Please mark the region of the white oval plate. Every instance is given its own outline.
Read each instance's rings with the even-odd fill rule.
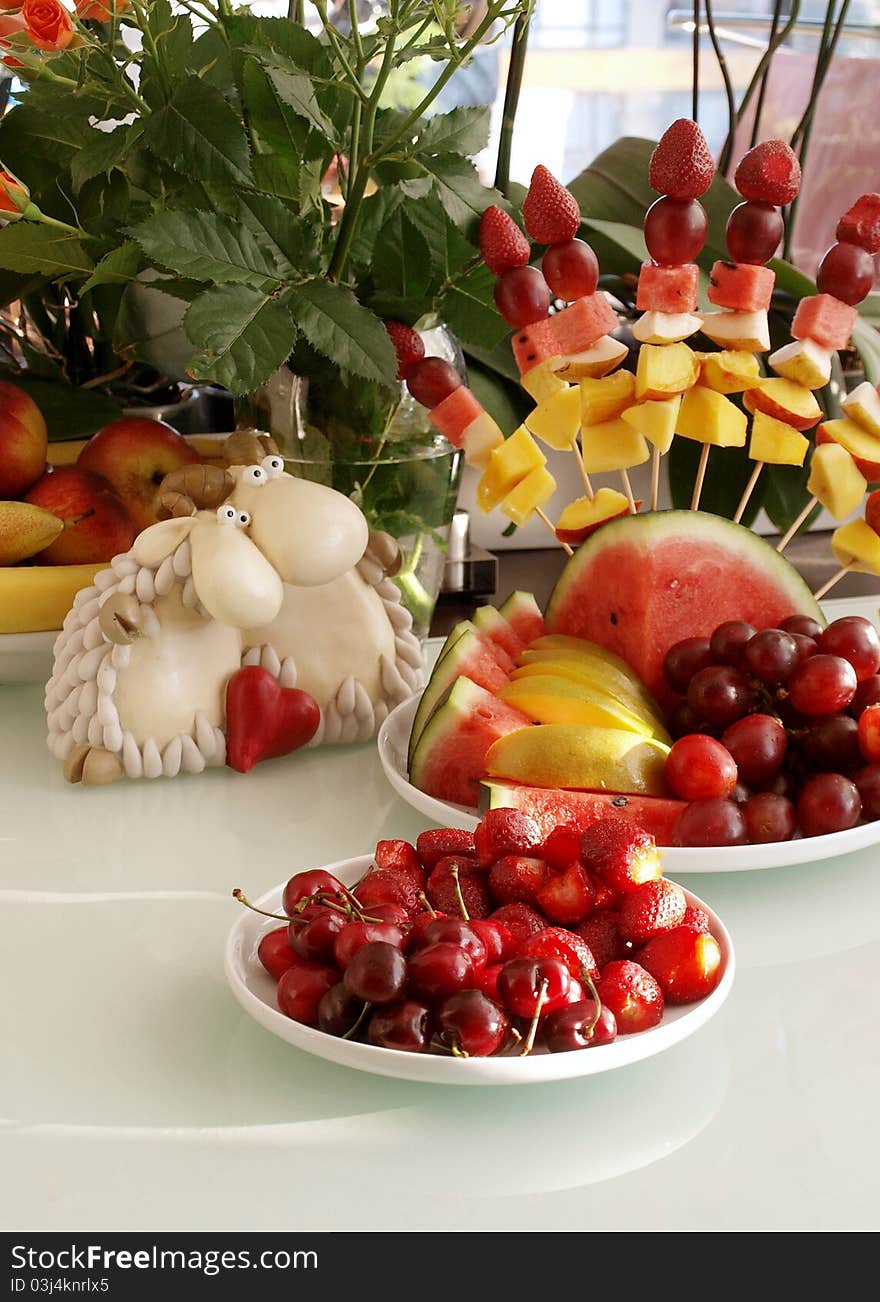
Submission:
[[[276,984],[257,959],[257,947],[263,935],[278,925],[245,908],[229,933],[225,955],[225,972],[232,991],[244,1010],[266,1029],[300,1049],[344,1066],[376,1074],[429,1083],[468,1085],[520,1085],[590,1075],[628,1065],[662,1052],[693,1034],[721,1008],[733,984],[735,965],[732,937],[712,909],[686,890],[688,903],[705,910],[721,949],[723,972],[716,990],[699,1003],[666,1010],[661,1024],[649,1031],[619,1038],[612,1043],[587,1050],[562,1053],[537,1052],[527,1058],[512,1057],[459,1059],[445,1056],[391,1050],[345,1040],[295,1022],[278,1010],[275,997]],[[349,886],[355,883],[374,860],[366,855],[325,866]],[[257,901],[258,907],[280,913],[284,882]]]
[[[757,870],[794,865],[841,856],[880,843],[880,819],[842,832],[764,845],[717,847],[711,849],[663,847],[664,869],[673,877],[690,873],[714,873]],[[471,808],[438,800],[426,794],[411,784],[408,777],[407,758],[409,738],[418,701],[418,696],[403,702],[393,710],[382,724],[377,739],[380,760],[387,778],[399,796],[412,807],[439,825],[474,830],[479,820],[478,814]]]
[[[52,669],[54,644],[58,636],[58,629],[54,631],[0,634],[0,685],[16,683],[45,683],[51,675]]]

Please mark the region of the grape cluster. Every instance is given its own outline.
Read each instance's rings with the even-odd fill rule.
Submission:
[[[691,637],[674,644],[667,653],[663,668],[668,685],[683,698],[670,715],[670,728],[676,740],[666,761],[666,781],[672,794],[688,803],[676,826],[676,843],[683,846],[711,846],[774,842],[841,831],[880,817],[880,637],[870,621],[857,617],[841,618],[824,629],[809,616],[793,615],[776,627],[759,631],[744,621],[727,621],[708,637]]]

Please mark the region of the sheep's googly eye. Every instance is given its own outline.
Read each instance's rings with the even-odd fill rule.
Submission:
[[[261,463],[262,468],[269,479],[273,479],[281,476],[284,472],[284,466],[283,459],[279,456],[272,455],[265,457]]]
[[[265,470],[260,465],[254,465],[246,468],[241,477],[243,483],[254,485],[261,485],[265,483],[267,478]]]
[[[217,520],[222,524],[234,524],[237,520],[237,512],[233,506],[226,504],[219,507],[217,511]]]
[[[243,529],[249,525],[251,521],[251,517],[249,513],[245,511],[237,512],[237,517],[235,521],[237,527]]]

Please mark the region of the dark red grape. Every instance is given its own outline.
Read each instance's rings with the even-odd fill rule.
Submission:
[[[417,401],[430,410],[437,406],[455,390],[462,386],[463,380],[451,363],[439,357],[426,357],[414,365],[407,374],[406,383],[408,390]]]
[[[679,200],[668,197],[661,197],[654,202],[647,211],[644,221],[644,238],[649,252],[654,261],[662,265],[672,266],[687,263],[693,260],[703,247],[706,239],[708,224],[707,214],[697,199]]]
[[[797,806],[798,821],[804,837],[822,835],[852,828],[859,820],[861,812],[861,800],[856,785],[844,776],[836,773],[822,773],[810,779],[803,788]]]
[[[692,802],[682,812],[677,822],[674,834],[675,845],[685,847],[709,847],[747,844],[747,837],[745,819],[741,807],[732,800],[711,798]]]
[[[765,792],[754,796],[744,806],[744,815],[749,843],[758,844],[790,840],[794,835],[797,828],[797,817],[795,807],[792,802],[781,795]]]
[[[784,631],[793,634],[800,634],[815,640],[821,636],[823,628],[816,620],[809,616],[796,614],[788,617],[780,621],[778,627]]]
[[[872,623],[868,620],[857,616],[850,616],[836,620],[825,629],[818,640],[819,651],[823,654],[839,656],[848,661],[855,669],[857,678],[860,683],[875,676],[880,668],[880,637]]]
[[[813,768],[833,772],[848,772],[863,763],[859,747],[859,730],[857,721],[848,715],[828,715],[817,718],[806,731],[801,742],[804,757]]]
[[[767,686],[778,686],[785,683],[799,659],[797,645],[791,635],[782,630],[772,628],[763,630],[755,635],[745,648],[744,661],[746,669]]]
[[[595,292],[599,276],[599,266],[597,258],[590,245],[578,238],[549,247],[543,256],[541,266],[544,277],[554,296],[568,302]]]
[[[736,763],[740,777],[747,783],[757,786],[762,786],[773,778],[782,766],[787,752],[787,738],[785,730],[777,719],[765,714],[753,714],[737,720],[722,734],[722,741]]]
[[[875,821],[880,818],[880,764],[871,764],[862,768],[855,774],[854,781],[860,796],[862,804],[862,817],[868,821]]]
[[[690,637],[682,640],[672,645],[666,653],[664,660],[664,673],[667,682],[673,690],[683,695],[687,693],[690,681],[696,673],[714,663],[710,648],[709,638],[703,637]]]
[[[851,703],[857,688],[856,672],[849,662],[838,656],[819,654],[801,663],[793,672],[788,685],[791,704],[800,713],[807,716],[833,714],[845,709]]]
[[[710,650],[716,663],[738,667],[742,666],[746,644],[754,637],[757,631],[752,625],[744,621],[727,621],[716,628],[710,640]]]
[[[753,793],[743,782],[737,782],[730,798],[739,805],[743,805],[752,797]]]
[[[755,691],[749,678],[740,670],[727,666],[711,666],[699,671],[690,682],[687,695],[688,704],[698,717],[719,728],[725,727],[744,716],[755,705]]]
[[[782,796],[795,803],[800,790],[800,782],[797,776],[793,773],[783,770],[778,773],[764,788],[765,792]]]
[[[701,731],[700,722],[686,701],[675,707],[668,721],[668,729],[674,739],[678,739]]]
[[[710,797],[727,797],[732,793],[737,781],[737,766],[728,750],[721,743],[709,736],[701,734],[692,734],[676,741],[667,757],[664,773],[667,784],[672,794],[680,799],[689,801]]]
[[[790,634],[797,646],[798,658],[798,664],[818,653],[818,645],[815,640],[802,634],[794,632]]]
[[[846,242],[832,244],[820,262],[816,278],[817,287],[820,293],[827,293],[850,305],[855,305],[861,302],[871,289],[874,277],[874,262],[870,254],[856,245]]]
[[[772,258],[784,234],[784,220],[778,209],[769,204],[756,201],[749,201],[740,204],[731,211],[726,228],[727,246],[732,259],[737,262],[762,265]]]
[[[880,703],[880,674],[875,674],[860,682],[849,708],[852,714],[857,718],[869,706]]]
[[[551,305],[552,295],[545,279],[537,268],[530,266],[510,268],[497,279],[494,290],[494,301],[499,312],[510,327],[516,331],[545,318]]]

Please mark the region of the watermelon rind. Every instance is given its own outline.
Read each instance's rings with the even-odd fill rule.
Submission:
[[[543,615],[533,593],[516,590],[499,606],[499,613],[505,618],[521,641],[527,644],[546,633]]]
[[[545,837],[557,826],[568,825],[583,829],[603,817],[615,817],[630,820],[654,837],[658,845],[674,845],[674,829],[678,818],[686,806],[686,802],[659,797],[603,792],[570,791],[552,788],[541,788],[498,780],[483,780],[479,807],[482,813],[489,808],[514,808],[533,816]]]

